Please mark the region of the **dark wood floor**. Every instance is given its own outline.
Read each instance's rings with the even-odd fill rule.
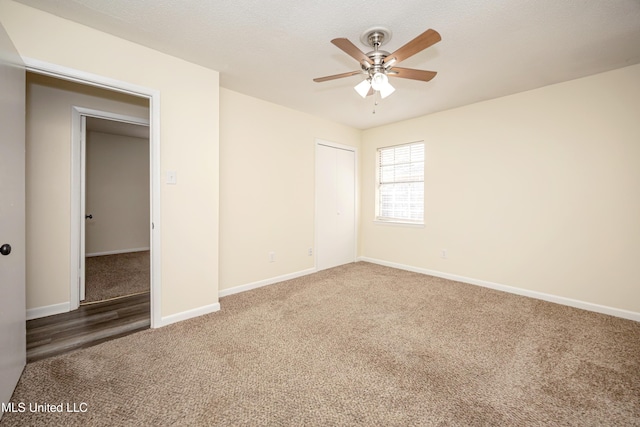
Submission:
[[[79,309],[71,312],[27,321],[27,363],[82,348],[89,347],[109,340],[127,335],[150,327],[150,293],[145,293],[87,305],[81,305]]]

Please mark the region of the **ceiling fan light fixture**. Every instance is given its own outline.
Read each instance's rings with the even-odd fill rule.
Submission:
[[[368,92],[369,92],[371,85],[369,79],[365,79],[357,85],[354,88],[359,95],[364,98],[366,98]]]
[[[389,82],[388,78],[386,74],[381,72],[378,72],[373,75],[371,82],[371,86],[374,90],[379,91],[381,98],[384,99],[395,91],[395,89]]]
[[[383,87],[390,83],[388,83],[388,78],[385,74],[380,72],[376,72],[373,76],[371,80],[371,86],[374,90],[379,91]]]

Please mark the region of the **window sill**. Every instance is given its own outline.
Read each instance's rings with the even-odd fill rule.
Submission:
[[[373,220],[374,224],[379,225],[386,225],[403,227],[416,228],[424,228],[425,224],[423,223],[407,222],[400,221],[380,220]]]

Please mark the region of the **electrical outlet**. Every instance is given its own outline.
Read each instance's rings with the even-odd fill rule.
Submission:
[[[308,250],[308,256],[313,256],[313,250],[314,249],[310,248]]]
[[[272,251],[270,252],[269,253],[269,262],[271,263],[275,262],[275,253],[276,252]]]
[[[441,252],[440,257],[444,259],[447,259],[447,249],[441,249]]]

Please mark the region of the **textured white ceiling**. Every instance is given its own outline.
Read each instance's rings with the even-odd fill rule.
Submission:
[[[18,0],[25,4],[219,71],[223,87],[281,105],[363,129],[635,64],[640,63],[640,0],[324,0],[179,0]],[[400,66],[437,71],[438,75],[429,83],[393,78],[396,92],[381,102],[373,115],[373,97],[362,100],[352,88],[362,79],[357,76],[316,84],[312,78],[360,69],[358,63],[330,43],[335,37],[347,37],[365,52],[371,49],[359,43],[361,32],[373,26],[384,26],[392,31],[393,37],[383,49],[393,51],[428,28],[433,28],[441,34],[443,41],[402,62]]]

